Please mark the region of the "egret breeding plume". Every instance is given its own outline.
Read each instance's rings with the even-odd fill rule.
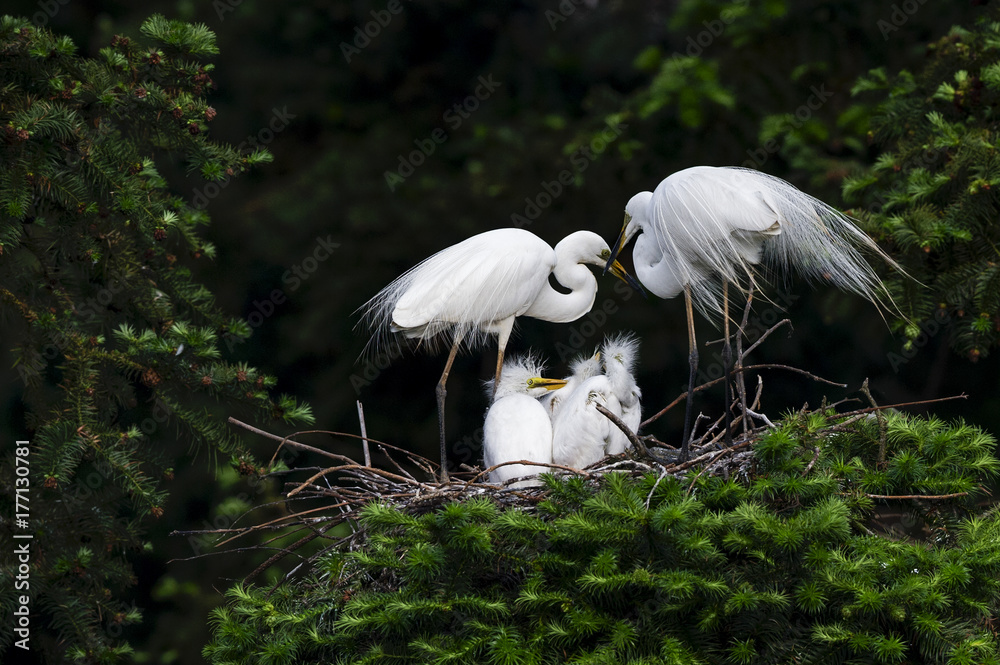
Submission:
[[[600,374],[602,370],[601,356],[599,351],[590,357],[579,356],[570,363],[570,376],[565,377],[566,383],[564,387],[558,391],[548,393],[539,398],[539,400],[553,419],[567,396],[571,394],[582,382],[591,377]]]
[[[630,447],[628,439],[620,429],[594,406],[599,404],[623,420],[635,432],[640,422],[640,392],[632,374],[638,343],[634,337],[622,335],[605,341],[600,353],[605,372],[583,380],[571,394],[565,394],[553,418],[553,462],[576,468],[584,468],[611,454],[620,454]]]
[[[726,434],[729,438],[729,377],[731,361],[728,308],[728,290],[730,283],[741,289],[753,282],[754,267],[762,262],[781,273],[792,267],[808,279],[830,284],[857,293],[881,307],[892,299],[858,248],[869,250],[898,270],[903,270],[844,214],[776,177],[745,168],[697,166],[680,171],[664,179],[653,192],[639,192],[626,203],[624,226],[607,264],[611,266],[625,245],[638,234],[633,253],[636,276],[649,291],[662,298],[672,298],[684,292],[688,329],[690,375],[680,460],[687,460],[692,414],[692,394],[698,361],[692,306],[706,315],[722,314],[724,325],[723,359],[726,366]]]
[[[587,265],[601,266],[639,290],[641,286],[611,256],[610,248],[600,236],[588,231],[579,231],[567,236],[553,248],[537,236],[522,229],[506,228],[481,233],[437,253],[398,277],[363,306],[363,318],[375,331],[375,345],[384,340],[379,337],[395,331],[422,344],[450,338],[451,349],[436,390],[438,406],[442,469],[442,480],[447,480],[444,406],[448,374],[461,344],[476,347],[492,334],[498,337],[498,349],[494,384],[499,387],[504,353],[516,316],[526,316],[557,323],[572,322],[591,310],[597,291],[597,281]],[[550,273],[569,293],[559,292],[549,284]]]
[[[484,422],[484,469],[506,462],[521,460],[551,463],[553,434],[551,419],[547,410],[537,398],[553,391],[557,391],[565,386],[567,380],[542,378],[543,368],[538,359],[529,356],[512,360],[505,363],[499,383],[487,382],[487,390],[493,397]],[[536,475],[546,468],[519,464],[511,464],[491,471],[490,482],[501,483],[513,478]],[[513,487],[529,486],[536,483],[530,480],[513,483]]]

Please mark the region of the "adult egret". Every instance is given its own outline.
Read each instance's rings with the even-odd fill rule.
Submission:
[[[637,359],[638,339],[630,335],[620,335],[606,340],[602,348],[604,368],[612,392],[619,403],[620,413],[616,413],[634,434],[638,431],[641,420],[641,392],[634,378],[634,366]],[[626,435],[617,427],[613,427],[605,454],[621,454],[631,447],[631,443]]]
[[[563,379],[548,379],[540,377],[543,369],[540,362],[531,356],[509,360],[505,363],[499,383],[487,382],[488,389],[493,395],[493,401],[487,412],[484,424],[484,469],[509,461],[522,460],[552,463],[552,423],[548,412],[537,397],[561,389],[567,382]],[[492,471],[489,477],[491,482],[500,483],[513,478],[536,475],[546,468],[512,463]],[[537,484],[532,481],[518,481],[512,487],[522,487]]]
[[[728,308],[728,284],[740,286],[753,280],[754,266],[764,261],[780,271],[793,267],[808,279],[832,284],[858,294],[880,306],[892,299],[857,248],[866,248],[898,270],[902,269],[845,215],[781,179],[745,168],[696,166],[671,174],[651,192],[639,192],[626,205],[623,228],[607,264],[612,266],[623,247],[638,234],[633,253],[636,275],[645,287],[661,298],[672,298],[684,292],[688,327],[690,375],[680,460],[687,460],[692,410],[691,396],[698,361],[692,305],[704,314],[722,313],[725,328],[723,358],[726,368],[726,433],[729,438],[729,376],[731,361]]]
[[[579,356],[570,363],[570,376],[566,377],[566,385],[559,390],[545,394],[539,400],[553,419],[567,396],[573,393],[578,386],[585,380],[602,372],[601,355],[599,351],[590,357]]]
[[[448,480],[444,409],[448,374],[462,342],[474,347],[491,335],[498,335],[498,349],[494,385],[499,385],[504,351],[517,316],[527,316],[557,323],[572,322],[591,310],[597,291],[597,281],[586,265],[602,266],[637,289],[642,289],[618,262],[610,260],[611,250],[600,236],[588,231],[578,231],[567,236],[553,248],[537,236],[523,229],[503,228],[478,234],[435,254],[404,273],[362,306],[363,318],[376,331],[373,339],[378,347],[381,337],[392,331],[423,343],[432,343],[437,336],[450,337],[451,349],[436,390],[439,416],[442,480]],[[550,274],[570,292],[562,294],[549,284]]]

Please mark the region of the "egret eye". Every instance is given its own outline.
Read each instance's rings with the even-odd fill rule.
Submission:
[[[600,256],[602,259],[606,259],[610,258],[611,253],[610,249],[605,249],[601,251]]]

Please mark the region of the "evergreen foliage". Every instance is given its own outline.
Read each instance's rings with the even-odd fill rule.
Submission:
[[[186,159],[187,171],[217,181],[270,159],[262,149],[249,154],[207,139],[206,130],[216,114],[204,97],[214,86],[204,57],[216,53],[215,37],[207,28],[153,16],[142,24],[142,42],[118,35],[95,59],[80,56],[71,40],[35,27],[25,19],[3,16],[0,20],[0,327],[4,345],[13,352],[26,406],[25,437],[30,441],[32,564],[30,595],[34,614],[31,647],[56,663],[66,657],[85,662],[114,662],[130,650],[113,638],[141,615],[119,597],[135,580],[128,558],[141,549],[143,521],[162,515],[173,458],[193,446],[229,456],[245,470],[254,468],[245,448],[208,406],[208,396],[266,419],[311,422],[310,410],[289,397],[271,397],[274,379],[249,366],[222,360],[222,338],[239,341],[250,334],[247,323],[219,312],[208,289],[193,280],[189,262],[214,255],[214,248],[198,236],[209,217],[172,192],[159,168],[172,168],[171,159]],[[13,455],[3,456],[3,515],[13,515]],[[5,583],[0,594],[0,622],[10,627],[17,592]],[[9,580],[18,566],[9,547],[2,556],[2,576]],[[10,647],[12,632],[0,630],[0,648]]]
[[[794,414],[755,443],[755,465],[744,477],[722,477],[691,471],[683,477],[610,473],[594,484],[579,477],[546,477],[548,495],[540,502],[501,510],[487,495],[416,514],[383,501],[370,504],[359,523],[362,538],[321,560],[310,580],[272,590],[241,586],[229,590],[230,604],[213,613],[214,640],[203,652],[213,663],[677,663],[1000,663],[992,621],[1000,605],[1000,516],[973,503],[984,491],[978,484],[1000,472],[993,438],[964,424],[890,414],[882,423],[873,416],[850,422],[816,413]],[[877,507],[902,502],[910,509],[909,536],[896,527],[886,534]],[[897,493],[938,496],[925,500],[884,498]]]
[[[853,92],[864,100],[876,92],[880,101],[868,136],[883,149],[873,164],[850,177],[844,184],[845,197],[859,205],[852,212],[865,221],[868,232],[895,246],[894,254],[917,282],[895,274],[887,277],[909,322],[901,324],[910,345],[921,335],[934,333],[942,326],[952,331],[952,348],[973,360],[986,356],[1000,341],[1000,230],[995,219],[1000,200],[1000,163],[997,156],[1000,128],[997,106],[1000,101],[1000,10],[993,9],[972,28],[957,28],[930,46],[927,65],[917,74],[904,70],[894,74],[878,68],[859,80]]]

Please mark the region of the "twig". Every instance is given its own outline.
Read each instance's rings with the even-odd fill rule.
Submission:
[[[776,330],[783,325],[788,325],[792,328],[790,319],[782,319],[775,324],[761,335],[751,346],[746,349],[745,354],[749,354],[754,350],[768,337]]]
[[[946,397],[916,401],[872,407],[868,407],[847,412],[835,414],[835,417],[847,417],[862,414],[870,413],[875,411],[898,408],[928,404],[954,400],[959,399],[967,399],[969,395],[963,394]]]
[[[879,438],[879,447],[877,461],[877,465],[880,469],[885,467],[885,460],[887,444],[887,435],[885,417],[874,400],[869,389],[868,378],[866,377],[859,391],[866,396],[870,403],[875,409],[876,418],[878,422],[880,435]]]
[[[369,447],[369,443],[367,437],[366,426],[362,402],[357,399],[357,407],[361,433],[362,437],[365,466],[371,467],[371,460]]]
[[[847,384],[835,382],[812,374],[804,370],[797,368],[781,364],[759,364],[739,368],[737,372],[744,373],[752,370],[763,369],[782,369],[798,373],[806,376],[816,381],[841,388],[845,388]],[[684,391],[663,409],[641,423],[640,428],[645,427],[659,418],[687,397],[687,391]],[[694,388],[692,392],[699,392],[708,388],[724,379],[724,376],[707,382]]]
[[[649,456],[648,452],[643,442],[638,437],[636,433],[632,432],[626,424],[615,414],[609,410],[602,404],[594,403],[595,408],[612,422],[629,440],[636,449],[644,456]]]
[[[592,475],[584,470],[558,464],[524,460],[515,460],[501,463],[490,467],[480,472],[469,481],[465,483],[465,487],[472,485],[479,478],[490,473],[494,470],[502,467],[514,464],[519,464],[531,466],[541,466],[571,472],[577,474],[581,474],[589,478]]]
[[[883,500],[905,500],[914,499],[941,500],[966,496],[970,493],[966,492],[959,492],[955,493],[942,495],[881,495],[865,493],[861,495],[867,498]],[[837,493],[841,496],[856,496],[852,493]]]
[[[817,461],[820,455],[820,451],[819,447],[814,447],[814,454],[812,459],[800,476],[806,476],[813,467]]]

